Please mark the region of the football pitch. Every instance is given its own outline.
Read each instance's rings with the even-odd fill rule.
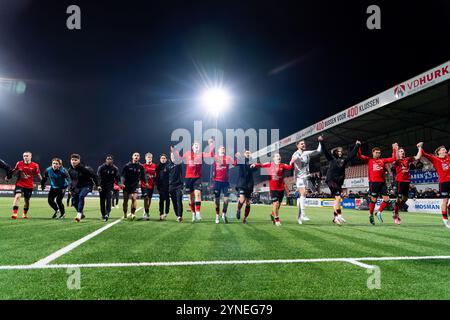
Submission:
[[[301,225],[296,224],[296,207],[282,207],[280,213],[282,226],[277,228],[270,221],[270,206],[253,205],[247,226],[235,219],[236,203],[229,205],[229,223],[216,225],[213,202],[202,202],[202,222],[191,224],[191,215],[185,203],[185,221],[178,224],[172,211],[166,221],[159,221],[156,202],[152,203],[150,221],[133,221],[121,220],[121,209],[112,209],[112,218],[106,224],[100,220],[98,199],[87,199],[86,218],[80,223],[74,223],[75,209],[68,208],[65,220],[50,220],[52,212],[44,199],[32,198],[29,220],[10,220],[12,198],[0,198],[0,299],[293,299],[450,299],[450,230],[444,228],[439,215],[402,213],[402,226],[394,225],[389,211],[384,212],[384,224],[369,225],[367,211],[347,210],[343,212],[347,222],[342,228],[333,224],[330,209],[320,208],[309,208],[307,213],[311,220]],[[144,204],[140,199],[138,208]]]

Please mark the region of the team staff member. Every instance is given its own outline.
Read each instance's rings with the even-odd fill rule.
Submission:
[[[131,196],[131,211],[129,217],[132,221],[136,218],[135,214],[137,207],[137,191],[141,181],[146,185],[147,183],[147,177],[143,165],[139,162],[140,158],[140,154],[136,151],[132,156],[132,160],[126,164],[122,170],[121,175],[121,187],[123,190],[123,210],[124,218],[127,218],[128,205],[128,201]]]
[[[62,165],[62,160],[59,158],[52,158],[52,165],[45,170],[41,184],[41,190],[45,190],[45,185],[48,179],[50,180],[50,184],[51,188],[48,194],[48,203],[54,212],[52,219],[59,218],[64,218],[65,214],[65,208],[62,201],[64,197],[67,188],[69,184],[70,177],[68,172]]]
[[[75,219],[76,222],[80,222],[85,216],[84,213],[85,199],[87,195],[91,192],[95,184],[96,188],[98,185],[98,178],[93,169],[85,165],[81,164],[81,158],[79,154],[72,154],[70,158],[71,164],[68,171],[70,176],[71,182],[72,203],[74,208],[77,210],[77,215]]]
[[[251,206],[250,200],[253,192],[254,186],[253,172],[257,170],[256,168],[252,168],[250,161],[251,159],[251,154],[250,150],[245,150],[243,158],[239,152],[235,155],[237,162],[237,167],[239,168],[237,184],[236,185],[236,189],[239,195],[237,206],[237,210],[236,217],[239,220],[241,216],[241,208],[245,203],[245,207],[243,223],[247,225],[247,220],[250,212]]]
[[[162,154],[160,157],[160,162],[156,169],[156,176],[155,183],[158,189],[158,193],[160,198],[159,201],[159,206],[160,220],[164,220],[166,219],[170,209],[169,183],[169,169],[168,165],[169,165],[168,161],[166,154]]]
[[[345,178],[345,170],[347,163],[348,163],[355,158],[360,145],[361,145],[360,141],[356,141],[354,148],[350,152],[345,158],[343,155],[343,147],[338,147],[332,150],[332,153],[329,152],[324,143],[322,135],[318,138],[322,151],[329,162],[329,168],[328,168],[325,181],[329,188],[331,193],[335,197],[334,206],[334,212],[333,223],[340,225],[346,221],[342,216],[340,207],[342,188]]]
[[[12,172],[12,174],[17,176],[15,188],[15,195],[13,205],[12,215],[11,218],[16,220],[18,217],[18,211],[21,197],[23,194],[24,198],[23,219],[28,219],[28,212],[30,205],[30,198],[31,198],[34,186],[33,182],[34,176],[38,176],[41,181],[42,177],[40,173],[39,165],[36,163],[31,161],[32,159],[32,154],[29,150],[23,153],[23,161],[19,161],[16,165]]]
[[[169,173],[169,194],[172,201],[173,206],[177,221],[178,222],[182,222],[183,210],[183,202],[182,204],[183,191],[182,193],[183,186],[182,163],[180,159],[177,160],[174,152],[171,152],[171,160],[168,165]]]
[[[105,163],[98,167],[97,174],[99,180],[99,184],[100,204],[102,219],[106,222],[108,221],[111,210],[112,195],[113,193],[115,183],[119,182],[120,179],[119,170],[113,163],[113,155],[107,155],[106,158]]]

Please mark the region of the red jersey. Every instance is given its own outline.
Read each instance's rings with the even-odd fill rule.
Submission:
[[[268,163],[261,164],[257,162],[256,167],[261,168],[266,168],[267,171],[269,175],[269,183],[270,191],[284,191],[285,189],[284,176],[284,172],[288,170],[292,170],[293,169],[293,165],[289,165],[282,163],[278,165],[272,162]]]
[[[186,166],[186,171],[185,178],[201,178],[202,174],[202,166],[203,158],[209,158],[213,157],[213,149],[211,146],[210,151],[210,153],[208,153],[200,152],[195,154],[194,152],[190,151],[185,152],[181,158],[185,160]]]
[[[229,182],[229,165],[234,165],[236,164],[234,160],[229,156],[224,155],[222,156],[215,156],[214,159],[213,167],[214,171],[214,175],[213,179],[214,181],[223,182]]]
[[[17,186],[25,188],[32,189],[34,188],[33,179],[35,175],[39,175],[40,173],[39,165],[38,164],[34,162],[30,162],[29,164],[25,164],[24,161],[18,161],[14,169],[14,172],[19,172],[20,174],[18,178],[17,177],[16,186]]]
[[[144,181],[141,181],[141,188],[149,188],[153,190],[156,177],[156,170],[157,166],[156,163],[151,163],[150,165],[148,164],[143,164],[144,170],[148,181],[147,186]]]
[[[362,154],[361,149],[358,149],[358,157],[363,161],[368,163],[369,182],[385,182],[385,165],[388,163],[392,163],[396,161],[396,151],[397,150],[393,149],[393,153],[391,158],[382,158],[376,159],[369,157]]]
[[[407,157],[405,158],[396,160],[395,163],[396,182],[409,182],[411,181],[409,168],[409,164],[415,161],[415,157]]]
[[[447,154],[444,158],[440,158],[427,153],[423,150],[422,149],[422,154],[431,162],[436,170],[438,175],[438,179],[439,183],[450,182],[450,155]]]

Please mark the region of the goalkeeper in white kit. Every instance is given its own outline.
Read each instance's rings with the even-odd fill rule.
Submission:
[[[320,142],[316,150],[306,151],[306,145],[304,140],[301,140],[296,143],[297,149],[293,155],[294,160],[294,176],[296,180],[296,188],[300,196],[297,202],[298,210],[298,224],[302,224],[302,221],[309,221],[310,219],[306,216],[305,212],[306,192],[309,185],[310,167],[310,157],[317,154],[320,154],[321,150]]]

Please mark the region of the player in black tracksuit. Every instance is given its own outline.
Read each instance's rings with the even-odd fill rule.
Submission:
[[[158,189],[159,197],[159,204],[160,220],[165,220],[169,212],[170,207],[169,186],[169,169],[168,165],[169,165],[167,157],[164,153],[160,157],[160,162],[156,169],[156,178],[155,183]]]
[[[239,169],[238,178],[236,186],[236,190],[239,192],[239,197],[237,205],[237,209],[236,218],[240,219],[242,205],[246,204],[245,209],[245,213],[243,223],[246,224],[248,216],[250,212],[250,204],[251,196],[254,187],[253,172],[257,170],[257,168],[251,168],[251,153],[249,150],[245,150],[243,158],[240,153],[236,153],[237,165]]]
[[[85,197],[91,192],[94,186],[98,187],[98,178],[96,174],[93,169],[80,163],[80,155],[76,154],[71,154],[71,165],[68,170],[71,181],[70,187],[70,191],[72,195],[72,201],[73,207],[77,209],[77,216],[74,220],[78,222],[85,217],[84,213],[83,213],[85,201]]]
[[[0,169],[1,169],[5,170],[6,174],[6,178],[9,179],[11,179],[12,175],[12,169],[6,162],[1,159],[0,160]]]
[[[114,189],[114,183],[118,183],[120,179],[119,170],[113,163],[113,159],[112,155],[107,155],[105,163],[98,167],[97,174],[99,182],[100,205],[102,217],[105,222],[108,221],[111,210],[112,196]]]
[[[345,178],[345,172],[346,164],[356,157],[358,149],[361,144],[360,141],[356,141],[354,148],[350,152],[347,157],[343,157],[343,151],[342,147],[338,147],[332,150],[331,154],[323,142],[323,138],[321,135],[319,138],[319,142],[321,146],[321,149],[329,163],[329,168],[328,168],[325,181],[329,188],[331,193],[335,197],[334,208],[334,215],[333,222],[340,225],[341,223],[345,222],[341,215],[341,211],[340,207],[342,188]]]
[[[168,165],[169,173],[169,194],[172,201],[173,206],[176,217],[178,222],[182,222],[183,210],[183,205],[182,201],[183,193],[183,185],[182,162],[178,157],[178,160],[173,152],[171,154],[171,160]]]
[[[131,207],[130,219],[133,220],[136,218],[135,214],[137,206],[137,189],[139,188],[141,180],[147,184],[147,175],[145,174],[145,170],[142,164],[139,163],[140,157],[139,153],[135,152],[132,156],[132,160],[126,164],[122,170],[121,175],[121,186],[123,189],[123,208],[124,218],[127,218],[128,205],[128,201],[131,195],[132,202]]]

